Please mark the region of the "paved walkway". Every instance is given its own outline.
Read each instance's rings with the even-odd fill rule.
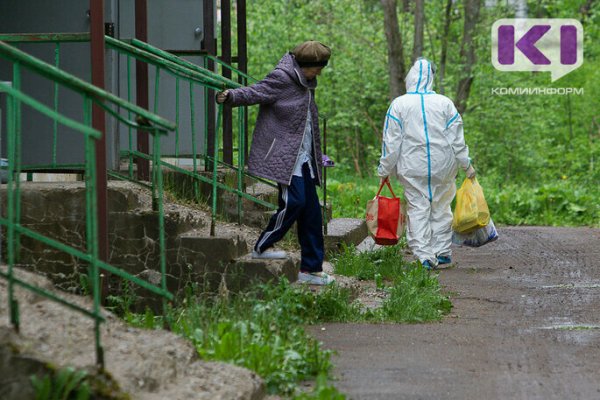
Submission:
[[[501,236],[498,241],[478,249],[456,248],[453,255],[458,267],[440,271],[440,280],[454,303],[454,311],[441,322],[409,325],[329,324],[312,327],[311,331],[325,346],[339,352],[334,358],[337,387],[351,399],[488,399],[600,399],[600,230],[580,228],[512,227],[499,230]]]

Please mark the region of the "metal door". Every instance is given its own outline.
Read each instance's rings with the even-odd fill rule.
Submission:
[[[89,10],[89,1],[81,0],[62,0],[58,1],[36,0],[1,0],[0,5],[0,33],[11,33],[89,32],[90,27]],[[56,155],[55,160],[57,164],[81,164],[84,160],[84,146],[82,136],[59,124],[55,146],[54,137],[54,125],[51,120],[24,107],[22,124],[23,156],[23,164],[50,164],[54,161],[53,151]],[[73,74],[86,81],[91,82],[90,48],[89,43],[64,43],[60,45],[59,60],[59,68]],[[22,90],[50,107],[54,107],[54,84],[48,80],[23,70]],[[81,95],[61,87],[58,90],[58,112],[79,121],[83,121],[83,104]],[[55,45],[47,43],[18,44],[20,49],[51,64],[55,64]],[[115,161],[117,149],[112,123],[107,125],[107,147],[108,165],[112,165]],[[0,59],[0,80],[8,81],[12,80],[12,67],[4,60]],[[114,17],[114,0],[105,0],[105,19],[110,22]],[[108,67],[106,77],[107,91],[114,87],[113,68]],[[107,66],[112,63],[107,51]],[[6,156],[6,150],[4,145],[0,153]]]
[[[152,45],[164,50],[197,50],[201,49],[203,14],[203,0],[148,0],[148,42]],[[172,121],[179,121],[179,130],[178,135],[174,132],[163,138],[161,144],[162,154],[167,156],[192,154],[192,129],[190,103],[190,87],[185,81],[179,81],[179,111],[177,116],[176,103],[176,79],[164,71],[160,71],[160,78],[158,102],[155,102],[155,67],[149,66],[149,109]],[[197,152],[202,152],[204,147],[204,89],[200,86],[194,85],[193,90],[195,139]],[[121,40],[135,37],[134,0],[119,0],[118,36]],[[132,84],[128,94],[127,71],[127,59],[123,56],[118,56],[120,98],[129,98],[135,102],[135,60],[130,60],[130,66]],[[122,149],[127,149],[129,145],[129,132],[120,130],[120,144]],[[185,58],[201,66],[202,58],[198,56]],[[136,146],[135,132],[131,138],[134,150]]]

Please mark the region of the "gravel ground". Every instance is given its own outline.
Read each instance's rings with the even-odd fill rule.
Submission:
[[[458,247],[454,249],[455,266],[439,271],[440,281],[454,304],[453,312],[440,322],[420,324],[325,324],[312,327],[311,331],[325,346],[338,352],[333,359],[338,388],[352,399],[489,399],[600,399],[600,230],[584,228],[508,227],[499,229],[500,237],[498,241],[476,249]]]

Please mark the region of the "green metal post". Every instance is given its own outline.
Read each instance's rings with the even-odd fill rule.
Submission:
[[[100,338],[100,305],[101,299],[98,264],[99,251],[98,236],[98,209],[96,191],[96,177],[95,144],[94,139],[87,135],[85,144],[86,166],[86,236],[87,250],[90,257],[89,274],[92,285],[94,324],[96,356],[96,363],[102,368],[104,368],[104,360],[103,351]],[[92,124],[92,100],[88,96],[84,96],[84,123],[90,127]]]
[[[237,180],[237,186],[239,193],[242,193],[244,189],[243,175],[244,169],[244,140],[245,142],[244,131],[245,111],[244,107],[238,107],[238,157]],[[242,205],[243,197],[238,193],[237,210],[238,220],[238,224],[242,224],[242,216],[243,210]]]
[[[193,166],[193,171],[195,175],[198,171],[197,164],[197,154],[196,137],[195,114],[195,108],[194,95],[193,90],[194,84],[191,80],[189,83],[190,99],[190,115],[192,148]],[[197,203],[199,200],[199,182],[196,180],[194,180],[194,197]]]
[[[15,167],[15,179],[14,183],[15,187],[15,199],[17,200],[15,203],[15,222],[20,225],[21,219],[20,185],[21,167],[21,159],[22,153],[21,144],[22,122],[21,102],[17,99],[14,100],[14,121],[15,139],[14,143],[15,149],[14,157]],[[13,88],[17,90],[21,90],[21,63],[14,63],[13,68]],[[15,250],[15,260],[17,263],[20,258],[20,235],[17,231],[14,236]]]
[[[134,179],[133,167],[134,161],[132,151],[133,153],[133,138],[132,127],[128,125],[128,173],[129,179]],[[127,73],[127,98],[128,102],[132,102],[131,89],[131,58],[129,55],[126,57]],[[128,109],[128,119],[131,120],[132,113]]]
[[[178,75],[176,78],[176,97],[175,101],[176,107],[175,105],[176,113],[176,119],[175,142],[175,157],[178,158],[179,156],[179,136],[180,128],[179,130],[180,118],[180,79]]]
[[[156,187],[156,201],[158,214],[158,218],[159,230],[158,228],[159,240],[160,265],[161,273],[161,287],[164,292],[167,292],[166,279],[166,262],[165,243],[164,220],[163,193],[163,179],[161,167],[160,146],[161,139],[159,134],[152,132],[153,142],[153,181],[153,187]],[[167,314],[167,303],[165,298],[163,296],[163,310],[165,317]]]
[[[219,145],[219,131],[221,118],[223,109],[223,105],[219,103],[218,108],[217,117],[215,131],[214,144],[213,165],[212,188],[212,201],[211,220],[211,224],[210,235],[215,237],[215,229],[217,209],[217,183],[218,179],[217,172]]]
[[[53,137],[52,160],[52,165],[56,167],[57,159],[57,152],[58,130],[58,120],[54,119],[53,124]],[[58,82],[54,82],[54,111],[58,113],[59,99],[59,86]],[[60,42],[55,43],[55,67],[59,69],[60,63]]]
[[[155,68],[155,86],[154,101],[154,105],[153,109],[154,113],[158,113],[159,100],[159,96],[160,76],[160,69],[158,65]]]
[[[10,320],[16,331],[19,332],[19,306],[17,301],[14,296],[14,281],[13,268],[16,260],[15,237],[16,214],[15,210],[16,206],[15,202],[19,202],[15,185],[16,172],[16,137],[17,133],[16,128],[16,107],[15,105],[16,99],[8,95],[7,102],[7,120],[8,174],[7,190],[8,208],[7,212],[8,222],[7,232],[8,270],[8,301],[10,313]]]
[[[209,165],[208,161],[209,157],[208,152],[208,134],[209,130],[208,117],[208,109],[209,111],[208,103],[209,99],[208,98],[208,91],[209,93],[208,87],[205,86],[203,89],[204,99],[204,169],[206,170],[207,166]],[[206,70],[208,64],[206,55],[203,59],[203,66]]]

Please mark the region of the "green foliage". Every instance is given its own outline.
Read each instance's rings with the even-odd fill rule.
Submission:
[[[449,299],[442,294],[437,276],[432,274],[424,268],[419,263],[413,263],[403,268],[399,276],[394,278],[394,285],[388,289],[389,296],[385,301],[381,309],[381,312],[385,320],[397,322],[420,322],[440,319],[445,314],[451,311],[452,305]]]
[[[577,178],[562,176],[547,180],[537,177],[543,183],[529,182],[526,186],[513,182],[507,182],[493,172],[489,175],[480,173],[478,178],[483,188],[495,224],[518,225],[583,226],[600,226],[600,204],[597,199],[600,198],[600,189],[598,185],[580,183]],[[375,196],[378,186],[378,180],[374,178],[357,179],[355,176],[338,173],[330,188],[328,182],[328,202],[332,204],[333,217],[364,218],[366,202]],[[396,180],[392,184],[397,196],[401,196],[401,186]],[[462,173],[457,180],[457,185],[461,184],[464,177]]]
[[[429,272],[417,262],[406,262],[403,258],[403,252],[406,247],[406,243],[402,242],[395,246],[388,246],[380,248],[372,252],[357,253],[353,246],[344,247],[341,253],[334,261],[335,272],[341,275],[352,276],[365,280],[376,280],[376,286],[387,292],[387,296],[381,308],[362,315],[365,320],[401,322],[419,322],[439,319],[451,310],[452,305],[448,298],[442,294],[437,275]],[[391,285],[386,284],[391,281]]]
[[[185,304],[172,310],[168,318],[171,322],[171,329],[192,341],[201,357],[210,360],[220,360],[249,368],[262,376],[270,393],[292,394],[296,387],[296,382],[327,373],[331,369],[330,352],[322,349],[319,343],[305,333],[303,325],[319,319],[314,310],[322,308],[324,314],[331,311],[331,297],[322,303],[316,300],[316,295],[304,288],[293,288],[286,280],[282,280],[278,285],[261,285],[246,293],[232,294],[227,297],[211,297],[203,294],[186,299]],[[129,322],[147,328],[160,326],[162,318],[153,316],[148,310],[145,315],[135,317],[130,313]]]
[[[365,252],[357,253],[354,246],[343,246],[341,252],[334,258],[335,272],[342,275],[349,276],[354,276],[361,280],[375,280],[377,274],[383,279],[391,280],[401,274],[406,263],[403,258],[403,250],[407,247],[404,238],[399,245],[382,247],[372,252]]]
[[[86,380],[87,378],[87,372],[82,370],[76,370],[70,366],[59,370],[54,375],[46,375],[41,378],[33,374],[30,379],[35,391],[35,400],[86,400],[90,398],[91,391],[89,385]]]
[[[367,201],[375,197],[379,186],[379,179],[374,177],[368,178],[358,178],[350,172],[341,169],[332,171],[327,181],[328,203],[331,204],[333,218],[345,217],[348,218],[364,218]],[[387,189],[384,189],[387,197]],[[400,196],[400,193],[395,194]]]
[[[497,7],[483,7],[475,34],[476,62],[473,69],[473,81],[467,109],[463,114],[466,140],[481,182],[490,198],[491,215],[498,224],[600,225],[596,198],[600,197],[600,95],[600,2],[543,0],[528,3],[529,15],[536,18],[575,18],[582,21],[584,28],[584,62],[581,67],[551,84],[549,73],[503,72],[494,69],[490,61],[491,36],[489,30],[496,19],[514,17],[514,8],[502,1]],[[383,119],[390,100],[388,96],[387,52],[383,23],[383,13],[379,1],[323,0],[257,0],[248,5],[249,66],[252,75],[261,78],[274,67],[281,56],[299,42],[309,39],[321,40],[332,47],[333,53],[330,65],[324,69],[316,94],[321,114],[328,117],[328,153],[337,163],[331,171],[328,186],[334,217],[363,217],[366,201],[374,196],[379,181],[374,175],[380,152]],[[453,2],[450,28],[447,36],[448,50],[445,79],[434,83],[434,90],[454,98],[463,67],[460,57],[464,16],[463,2]],[[425,48],[423,54],[439,65],[444,21],[444,2],[426,3]],[[562,87],[583,88],[584,95],[500,95],[491,93],[494,88],[513,88]],[[405,61],[408,66],[412,45],[412,14],[399,8],[400,30],[403,36]],[[514,206],[503,199],[516,200]]]
[[[313,323],[320,322],[355,322],[367,319],[362,307],[351,298],[350,290],[334,284],[323,289],[314,299],[312,310],[314,317]]]
[[[125,315],[130,312],[136,300],[136,297],[133,286],[130,281],[121,278],[120,283],[121,286],[119,295],[111,295],[107,296],[107,304],[106,308],[119,315]]]
[[[486,190],[486,198],[494,219],[503,223],[513,225],[548,225],[552,226],[565,225],[579,225],[598,226],[600,219],[600,204],[597,199],[600,194],[597,187],[579,187],[566,180],[531,188],[515,185],[505,186],[501,191],[489,186],[490,190]]]
[[[326,377],[331,368],[330,352],[322,349],[319,343],[305,333],[304,325],[325,322],[348,322],[369,321],[373,322],[400,321],[412,322],[438,319],[450,309],[450,302],[441,294],[436,275],[430,274],[416,263],[407,264],[401,255],[406,244],[384,248],[371,253],[356,254],[354,247],[349,247],[334,261],[336,272],[372,280],[379,276],[379,289],[388,292],[388,298],[381,309],[368,310],[354,299],[350,289],[333,284],[314,292],[305,286],[290,285],[284,278],[277,284],[259,284],[249,292],[215,296],[190,291],[183,304],[171,310],[167,318],[173,331],[191,340],[203,359],[225,361],[251,369],[263,377],[270,393],[290,395],[296,391],[297,382],[321,376]],[[155,316],[148,309],[145,314],[125,313],[127,321],[137,326],[147,328],[161,327],[164,318]],[[299,395],[299,399],[344,398],[332,387],[327,385],[325,378],[317,378],[317,385],[312,393]]]

